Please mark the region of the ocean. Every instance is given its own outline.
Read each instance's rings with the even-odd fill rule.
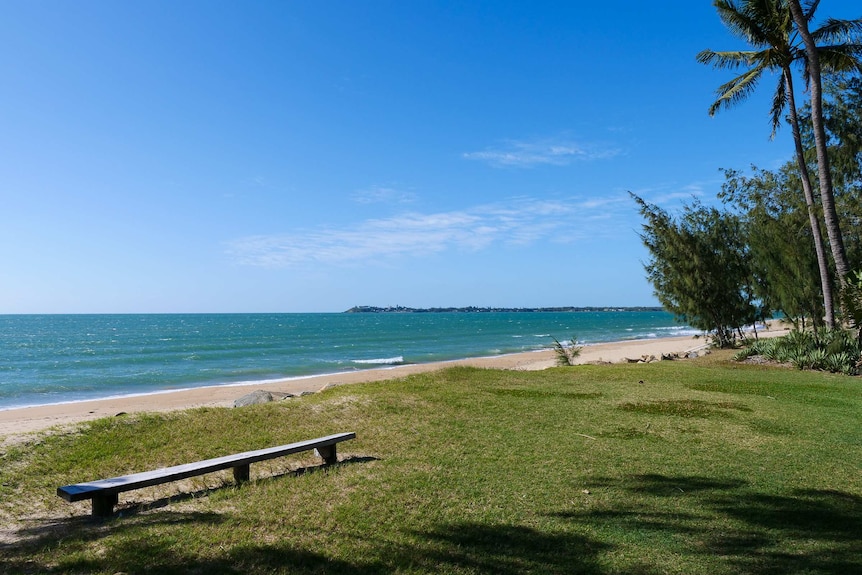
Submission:
[[[422,363],[541,350],[552,346],[552,336],[564,342],[574,337],[582,344],[696,334],[695,329],[677,324],[670,313],[650,311],[508,312],[235,314],[51,315],[0,315],[0,409],[51,404],[216,385],[251,383],[413,363]]]

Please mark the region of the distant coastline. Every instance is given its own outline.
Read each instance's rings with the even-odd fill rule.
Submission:
[[[379,307],[375,306],[355,306],[342,313],[453,313],[498,312],[619,312],[660,312],[665,311],[663,307],[637,306],[607,307],[597,307],[593,306],[579,307],[572,306],[560,307],[518,308],[483,307],[470,306],[466,307],[449,307],[417,308],[398,306]]]

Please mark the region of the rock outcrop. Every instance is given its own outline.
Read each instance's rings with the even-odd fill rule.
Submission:
[[[284,400],[294,396],[289,393],[273,392],[262,390],[257,390],[239,398],[233,402],[234,407],[240,407],[271,402]]]

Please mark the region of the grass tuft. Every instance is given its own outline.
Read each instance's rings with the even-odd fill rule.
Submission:
[[[723,416],[727,414],[727,410],[752,411],[747,406],[731,402],[708,402],[700,400],[687,399],[683,400],[671,400],[629,403],[624,403],[619,406],[621,410],[648,414],[669,415],[683,417],[702,417]]]

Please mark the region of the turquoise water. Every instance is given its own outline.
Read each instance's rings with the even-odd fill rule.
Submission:
[[[0,409],[225,384],[247,383],[412,363],[421,363],[538,350],[552,346],[552,336],[562,341],[575,335],[581,344],[672,336],[697,333],[690,328],[676,324],[670,313],[644,312],[534,312],[350,314],[42,315],[0,315]]]

